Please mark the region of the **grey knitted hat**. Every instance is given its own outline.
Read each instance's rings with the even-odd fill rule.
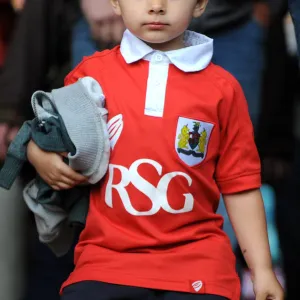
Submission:
[[[106,122],[107,120],[107,111],[104,107],[104,96],[101,88],[97,81],[90,77],[84,77],[73,84],[62,88],[53,90],[50,94],[40,91],[35,92],[32,97],[32,105],[38,117],[43,119],[58,113],[62,118],[66,127],[68,134],[76,149],[75,155],[68,154],[70,167],[88,177],[91,184],[98,182],[104,176],[107,171],[110,153],[110,145]]]

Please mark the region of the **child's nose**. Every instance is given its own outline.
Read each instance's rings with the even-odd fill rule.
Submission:
[[[165,14],[166,8],[165,0],[150,0],[150,8],[149,13],[161,14]]]

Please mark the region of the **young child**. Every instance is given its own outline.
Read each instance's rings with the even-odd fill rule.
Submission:
[[[208,0],[111,0],[114,11],[122,17],[127,28],[120,47],[99,53],[87,58],[66,77],[66,85],[76,82],[79,78],[90,76],[97,80],[104,91],[109,117],[108,127],[111,145],[111,158],[108,172],[102,183],[91,191],[88,219],[75,251],[75,269],[61,289],[63,300],[161,299],[168,300],[218,300],[225,299],[238,300],[240,296],[240,284],[235,269],[235,258],[228,239],[222,229],[223,218],[215,213],[222,193],[240,245],[252,274],[257,300],[283,300],[283,292],[272,270],[263,205],[259,188],[261,184],[259,159],[253,137],[253,132],[244,95],[237,81],[227,72],[211,63],[213,51],[213,41],[205,36],[186,30],[192,18],[202,16]],[[65,165],[57,155],[41,151],[31,142],[28,148],[28,157],[42,178],[55,188],[67,189],[77,184],[75,172]]]

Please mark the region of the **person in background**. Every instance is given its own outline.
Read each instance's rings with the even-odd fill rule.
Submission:
[[[300,4],[298,0],[289,0],[289,6],[291,14],[293,18],[296,31],[296,35],[298,43],[298,51],[300,51],[299,48],[300,50]]]
[[[265,64],[264,59],[264,44],[267,30],[270,19],[270,8],[268,2],[264,1],[259,2],[252,0],[248,0],[240,2],[229,0],[210,0],[208,6],[207,10],[202,19],[196,20],[192,23],[192,29],[205,34],[213,38],[215,46],[214,56],[213,61],[224,68],[236,77],[242,86],[246,97],[252,122],[255,128],[257,127],[260,111],[261,94],[263,74]]]
[[[290,57],[289,62],[293,67],[286,71],[282,76],[285,77],[289,84],[289,90],[285,92],[282,108],[289,107],[293,110],[291,116],[295,118],[294,123],[293,132],[295,135],[295,142],[293,146],[293,155],[289,155],[292,159],[291,166],[291,173],[284,187],[278,207],[278,225],[280,232],[282,253],[284,270],[286,278],[286,299],[289,300],[297,299],[299,294],[299,288],[298,275],[300,271],[300,262],[298,257],[300,250],[300,240],[299,233],[294,229],[298,227],[298,221],[300,217],[299,193],[300,173],[300,125],[299,121],[300,103],[300,94],[299,85],[300,75],[299,71],[300,37],[300,4],[299,0],[288,0],[289,10],[292,17],[294,25],[298,47],[298,57]],[[282,109],[277,115],[279,119],[280,117],[287,114]],[[291,124],[291,119],[286,120],[284,128],[289,128],[287,124]],[[292,103],[287,102],[290,98],[294,98]],[[287,142],[282,144],[288,148]],[[291,90],[295,93],[291,95]]]
[[[80,63],[84,56],[88,56],[94,53],[94,52],[109,48],[120,42],[125,29],[124,24],[121,18],[115,15],[108,0],[104,0],[100,1],[96,0],[80,0],[80,4],[83,15],[77,22],[73,29],[72,50],[72,63],[73,67]]]
[[[31,97],[34,91],[41,89],[51,89],[62,85],[64,78],[70,67],[70,49],[71,29],[79,14],[79,7],[75,1],[61,0],[16,0],[12,3],[17,13],[17,17],[8,48],[7,53],[0,76],[0,161],[3,161],[9,144],[14,137],[23,121],[33,118],[31,110]],[[59,300],[58,292],[61,284],[74,268],[72,251],[64,257],[57,259],[48,248],[39,242],[33,218],[27,214],[22,195],[23,186],[35,175],[33,169],[28,165],[11,191],[0,190],[1,219],[0,230],[1,245],[7,245],[1,248],[1,256],[0,272],[4,288],[1,284],[1,295],[4,299],[15,300],[19,299],[26,300]],[[19,276],[24,275],[23,289],[19,288]],[[7,265],[11,270],[4,269]],[[27,267],[25,271],[24,260]],[[5,271],[1,271],[1,265]]]
[[[24,207],[22,204],[22,192],[20,188],[20,184],[16,183],[10,192],[0,190],[0,243],[2,246],[0,250],[0,276],[2,280],[0,284],[1,296],[6,299],[15,300],[22,298],[24,287],[24,237]],[[16,15],[9,0],[0,0],[0,76],[4,72],[3,68],[12,36],[16,19]],[[7,143],[12,140],[16,132],[16,128],[9,128],[9,124],[0,124],[0,166],[5,154]]]

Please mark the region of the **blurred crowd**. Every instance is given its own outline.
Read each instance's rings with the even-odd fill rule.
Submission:
[[[207,11],[203,17],[192,23],[191,29],[205,34],[213,38],[215,47],[214,62],[220,65],[233,74],[240,82],[246,95],[263,167],[263,185],[262,189],[267,215],[269,237],[273,259],[278,275],[287,292],[288,299],[298,299],[298,275],[300,271],[300,236],[297,230],[300,217],[300,208],[298,195],[300,180],[300,160],[298,156],[300,145],[300,116],[299,63],[293,22],[288,10],[287,0],[256,1],[252,0],[210,0]],[[0,0],[0,162],[4,160],[8,145],[24,121],[32,118],[32,111],[30,101],[32,93],[37,90],[49,90],[62,86],[65,75],[81,61],[83,57],[104,49],[113,47],[120,42],[124,29],[121,19],[114,16],[108,0]],[[58,292],[60,285],[73,269],[73,254],[71,250],[65,257],[56,258],[49,249],[38,241],[34,220],[22,201],[22,187],[35,174],[29,165],[25,167],[21,176],[10,191],[0,190],[0,299],[13,300],[59,300]],[[225,219],[225,229],[230,238],[237,257],[237,265],[243,288],[243,299],[248,300],[253,299],[250,276],[246,268],[221,201],[219,212]]]

